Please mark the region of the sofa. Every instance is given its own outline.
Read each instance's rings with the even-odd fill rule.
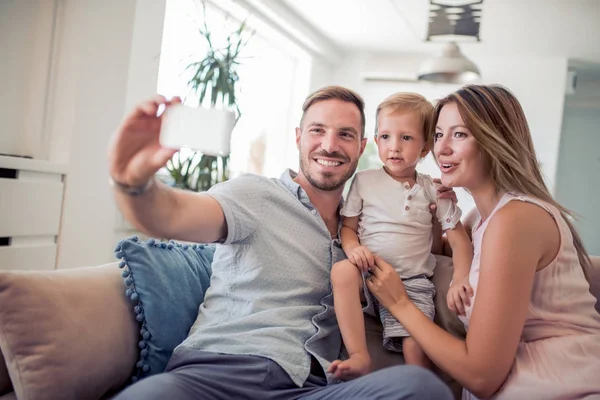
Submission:
[[[145,373],[149,365],[139,356],[149,349],[147,342],[150,314],[141,317],[139,306],[132,307],[132,303],[141,304],[139,296],[152,296],[154,301],[168,309],[174,298],[161,298],[164,290],[141,294],[141,288],[132,291],[131,273],[124,258],[116,263],[68,270],[21,272],[0,270],[0,400],[72,400],[93,400],[108,399]],[[437,265],[433,281],[438,291],[436,298],[436,323],[458,337],[465,337],[464,329],[458,318],[447,309],[445,301],[447,289],[452,273],[451,258],[436,255]],[[381,327],[375,319],[366,315],[367,338],[375,369],[403,363],[402,355],[385,350],[381,344]],[[600,295],[600,257],[594,257],[593,293],[597,299]],[[153,335],[159,336],[161,330],[167,331],[182,318],[174,316],[173,321],[161,321]],[[448,376],[437,371],[459,399],[461,387]],[[151,271],[162,270],[153,263],[164,263],[152,259],[140,267]],[[173,245],[153,242],[152,251],[168,251]],[[166,359],[171,349],[156,345],[151,351],[158,352]],[[187,294],[185,284],[175,295]],[[119,245],[116,252],[119,257],[123,251]],[[180,258],[179,264],[185,264],[185,258]],[[183,325],[189,325],[193,318]]]

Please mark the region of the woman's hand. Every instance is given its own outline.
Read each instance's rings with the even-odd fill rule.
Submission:
[[[458,315],[464,316],[466,312],[466,308],[472,303],[470,299],[474,293],[469,281],[469,276],[458,279],[454,279],[451,284],[447,294],[447,304],[449,309]]]
[[[386,262],[380,257],[376,255],[374,256],[375,266],[372,270],[372,275],[366,281],[368,287],[378,300],[382,306],[389,310],[395,307],[402,306],[410,303],[406,290],[400,278],[391,265]]]

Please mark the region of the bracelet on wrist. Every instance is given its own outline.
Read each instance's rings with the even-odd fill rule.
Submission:
[[[115,180],[109,176],[109,184],[120,192],[130,196],[138,196],[146,192],[149,188],[153,186],[155,180],[154,177],[148,180],[145,184],[137,186],[127,185],[119,182]]]

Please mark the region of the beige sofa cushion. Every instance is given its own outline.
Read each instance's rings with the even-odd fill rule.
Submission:
[[[453,271],[452,257],[435,255],[436,261],[436,265],[432,279],[436,289],[436,295],[434,299],[436,311],[435,320],[436,323],[450,333],[459,338],[466,338],[466,332],[463,324],[455,313],[448,309],[446,299],[450,283],[452,279]]]
[[[18,400],[52,400],[99,399],[108,392],[121,388],[131,375],[137,356],[138,327],[131,308],[126,299],[120,271],[114,263],[104,266],[66,270],[42,272],[0,272],[0,344]]]

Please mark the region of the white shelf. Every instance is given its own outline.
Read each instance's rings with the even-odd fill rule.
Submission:
[[[64,179],[67,172],[67,166],[50,162],[10,156],[0,156],[0,168],[14,170],[14,174],[3,175],[0,179],[0,237],[5,238],[0,246],[0,270],[47,270],[56,268],[57,241],[59,233],[63,202],[64,188]]]
[[[25,171],[40,172],[59,174],[63,175],[67,174],[68,166],[65,164],[52,163],[44,160],[35,160],[28,158],[13,156],[0,155],[0,168],[12,169]]]

